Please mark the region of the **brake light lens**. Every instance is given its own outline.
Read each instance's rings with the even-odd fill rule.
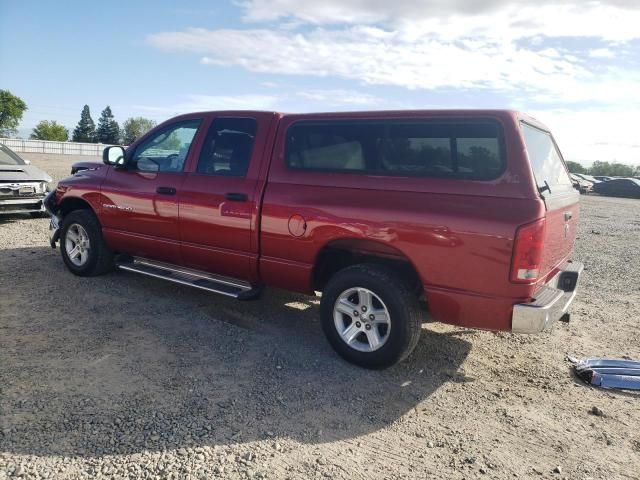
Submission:
[[[512,261],[511,272],[511,281],[517,283],[524,283],[529,284],[534,283],[539,279],[544,244],[545,224],[545,219],[543,218],[532,223],[521,226],[516,232]]]

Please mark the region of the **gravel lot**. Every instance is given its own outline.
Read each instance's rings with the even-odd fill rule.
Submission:
[[[261,478],[411,479],[418,478],[517,478],[640,479],[640,397],[634,394],[603,391],[580,384],[572,376],[566,355],[640,358],[640,282],[640,201],[584,196],[576,255],[587,267],[570,325],[560,324],[550,334],[523,336],[464,330],[438,324],[425,325],[421,341],[409,361],[383,372],[364,371],[340,360],[325,342],[318,320],[318,299],[270,290],[261,300],[245,303],[123,272],[83,280],[67,272],[58,253],[47,246],[47,220],[16,216],[0,219],[0,478],[152,478],[156,479]],[[58,179],[66,175],[74,158],[25,154]],[[594,415],[591,408],[598,407],[604,415]]]

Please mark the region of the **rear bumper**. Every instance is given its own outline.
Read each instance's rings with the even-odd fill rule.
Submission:
[[[0,214],[13,214],[17,213],[40,212],[44,211],[43,202],[44,197],[32,197],[28,198],[2,199],[0,201]]]
[[[513,306],[512,323],[512,332],[517,333],[537,333],[550,330],[553,324],[567,312],[577,292],[580,277],[584,268],[583,264],[578,262],[567,262],[549,282],[537,290],[534,295],[534,300],[530,303],[517,304]]]

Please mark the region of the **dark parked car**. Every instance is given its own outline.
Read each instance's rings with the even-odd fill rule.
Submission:
[[[602,182],[594,185],[594,191],[602,195],[611,196],[631,198],[640,198],[640,180],[632,178],[617,178]]]
[[[594,176],[595,179],[599,181],[604,182],[609,181],[614,179],[614,177],[606,176]]]
[[[36,217],[45,213],[43,205],[43,199],[49,191],[52,179],[47,173],[23,159],[5,145],[0,144],[0,214],[29,213]]]

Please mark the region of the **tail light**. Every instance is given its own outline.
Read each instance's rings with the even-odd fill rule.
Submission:
[[[517,283],[535,283],[539,277],[541,266],[542,256],[544,244],[545,222],[544,217],[532,223],[524,225],[518,228],[515,238],[511,269],[511,281]]]

